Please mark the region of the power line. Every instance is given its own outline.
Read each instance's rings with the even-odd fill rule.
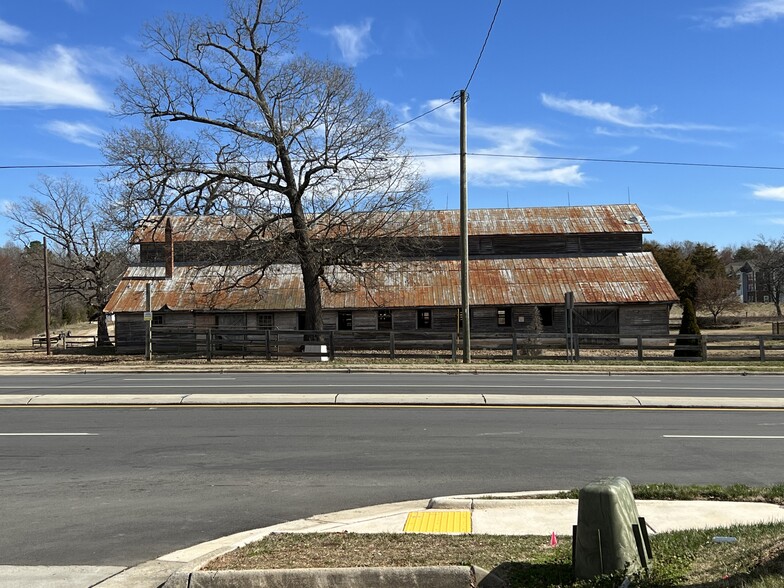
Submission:
[[[502,0],[498,0],[498,3],[495,12],[488,30],[483,44],[473,69],[467,82],[465,86],[464,90],[467,91],[476,72],[489,39],[495,22],[501,6]]]
[[[552,161],[568,161],[594,163],[671,166],[733,169],[741,169],[771,171],[784,171],[784,166],[701,162],[653,160],[640,160],[562,156],[551,156],[487,153],[476,153],[470,152],[466,154],[473,157],[524,159]],[[0,170],[53,169],[104,168],[121,167],[121,164],[107,164],[100,164],[18,165],[0,165]],[[396,155],[387,155],[386,159],[397,159],[406,157],[416,159],[459,156],[457,152]],[[261,161],[247,161],[243,164],[253,164],[266,163]],[[196,162],[197,165],[216,165],[211,162]],[[375,159],[373,158],[357,158],[361,159]]]
[[[390,128],[390,132],[394,131],[415,121],[445,106],[454,102],[456,99],[453,95],[453,97],[441,104],[419,115],[396,126],[391,129]]]

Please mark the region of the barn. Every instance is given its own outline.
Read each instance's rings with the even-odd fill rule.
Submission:
[[[574,323],[575,332],[654,337],[668,334],[669,308],[678,299],[650,252],[642,251],[643,235],[652,232],[638,205],[616,205],[469,210],[468,223],[471,331],[483,333],[528,332],[536,325],[543,332],[564,332],[564,294],[572,291],[575,300]],[[262,269],[236,253],[235,241],[247,238],[238,227],[237,219],[177,216],[153,221],[135,232],[133,240],[139,247],[139,264],[128,268],[104,310],[115,314],[117,352],[139,352],[143,349],[146,287],[150,284],[153,325],[205,328],[302,330],[304,313],[304,293],[299,266],[281,255],[281,262]],[[401,214],[417,214],[415,233],[405,234],[406,240],[427,243],[427,247],[394,247],[395,258],[385,259],[383,241],[375,258],[327,266],[322,290],[324,329],[335,331],[458,331],[460,323],[459,211],[443,210]]]

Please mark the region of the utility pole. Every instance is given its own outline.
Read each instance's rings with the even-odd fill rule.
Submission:
[[[50,297],[49,288],[48,265],[48,256],[47,239],[45,235],[43,238],[43,263],[44,279],[45,301],[45,326],[46,348],[46,354],[51,356],[50,327]]]
[[[152,316],[151,293],[151,284],[147,281],[145,291],[145,310],[144,314],[145,328],[145,357],[146,361],[152,361]]]
[[[467,198],[467,175],[466,158],[467,149],[466,92],[464,88],[460,93],[460,240],[461,262],[461,286],[463,357],[463,363],[471,363],[470,316],[469,285],[468,244],[468,232],[467,217],[468,213]]]

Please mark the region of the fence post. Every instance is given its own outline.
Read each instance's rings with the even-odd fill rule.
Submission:
[[[457,336],[455,332],[451,333],[451,344],[452,362],[457,362]]]
[[[573,337],[573,355],[574,361],[579,361],[580,359],[579,334],[574,334]]]
[[[759,336],[759,346],[760,358],[760,362],[764,362],[765,360],[765,345],[764,336],[760,335],[762,336]]]
[[[708,357],[707,344],[707,335],[699,335],[700,339],[701,351],[702,361],[707,361]]]
[[[268,328],[265,332],[265,354],[267,361],[271,360],[271,350],[270,331]]]
[[[329,331],[329,352],[328,356],[330,361],[334,361],[335,357],[334,336],[334,331]]]
[[[642,362],[643,360],[643,348],[642,337],[641,335],[637,335],[637,347],[638,361]]]
[[[517,340],[517,335],[516,331],[512,331],[512,361],[516,361],[518,358],[518,351],[517,347],[518,343]]]
[[[393,360],[395,359],[395,340],[394,331],[390,330],[389,335],[389,345],[390,359]]]
[[[207,362],[211,362],[212,358],[212,329],[208,328],[206,332],[206,348]]]

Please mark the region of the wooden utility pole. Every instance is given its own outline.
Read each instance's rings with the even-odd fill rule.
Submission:
[[[45,327],[46,349],[46,354],[51,356],[50,327],[50,298],[49,289],[48,266],[48,256],[47,239],[45,235],[43,238],[43,265],[44,279],[45,301]]]
[[[151,293],[151,284],[147,281],[145,291],[145,310],[144,314],[145,328],[145,358],[148,362],[152,360],[152,316]]]
[[[467,218],[468,214],[467,197],[467,174],[466,159],[467,148],[466,91],[461,89],[460,94],[460,235],[461,267],[461,286],[463,357],[463,363],[471,363],[470,316],[469,285],[468,247],[468,231]]]

